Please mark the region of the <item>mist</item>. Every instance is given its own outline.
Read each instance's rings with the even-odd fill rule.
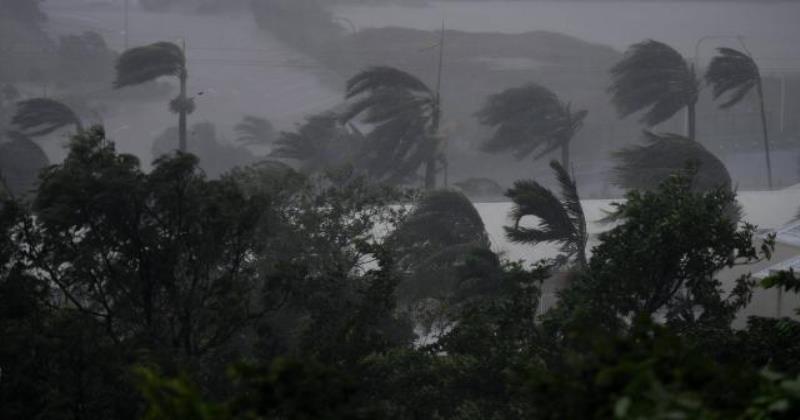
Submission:
[[[800,3],[791,1],[696,0],[0,0],[0,229],[0,343],[0,384],[0,418],[588,418],[654,418],[674,412],[694,418],[795,418],[800,399],[789,391],[800,370],[797,348],[800,244],[796,239],[800,204]],[[65,353],[48,366],[42,354]],[[712,383],[742,384],[712,392]]]

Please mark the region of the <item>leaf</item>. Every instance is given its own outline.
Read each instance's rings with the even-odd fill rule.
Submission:
[[[699,90],[699,82],[695,77],[693,69],[675,49],[659,41],[647,40],[633,45],[627,50],[623,59],[611,69],[612,83],[608,90],[612,95],[612,102],[619,114],[623,118],[640,111],[645,111],[640,120],[648,126],[653,126],[665,121],[687,106],[696,103]]]
[[[159,42],[145,46],[132,48],[124,52],[118,59],[116,65],[116,79],[113,84],[116,89],[139,84],[151,81],[163,76],[177,76],[185,70],[185,57],[182,49],[173,43],[167,42]]]

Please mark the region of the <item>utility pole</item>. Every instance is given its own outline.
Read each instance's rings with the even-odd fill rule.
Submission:
[[[180,85],[180,91],[179,130],[179,150],[184,153],[187,152],[187,119],[188,109],[187,86],[187,80],[188,76],[186,50],[186,44],[185,39],[181,38],[181,47],[183,54],[183,65],[179,75]]]
[[[436,120],[435,128],[437,137],[439,135],[441,118],[441,89],[443,69],[443,58],[445,43],[445,24],[443,18],[440,34],[438,67],[437,72],[436,97]],[[444,168],[444,187],[448,188],[448,173],[449,167],[446,154],[447,148],[447,142],[445,139],[444,144],[443,157],[442,159]]]
[[[129,0],[123,0],[124,2],[123,8],[124,8],[123,14],[124,16],[124,30],[123,28],[124,41],[123,39],[124,50],[127,50],[129,47]]]
[[[780,74],[780,131],[782,135],[785,132],[786,102],[786,74],[782,71]]]

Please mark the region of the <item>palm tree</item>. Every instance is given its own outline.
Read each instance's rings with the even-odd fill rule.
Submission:
[[[534,245],[545,242],[560,244],[560,250],[563,254],[564,261],[574,258],[579,268],[585,268],[587,264],[586,249],[588,238],[586,219],[580,201],[575,181],[557,161],[553,161],[549,164],[554,171],[561,190],[561,199],[555,193],[533,180],[517,181],[505,195],[512,200],[513,205],[510,215],[514,225],[505,227],[507,238],[513,242]],[[538,219],[538,226],[531,228],[521,226],[522,219],[528,216],[532,216]]]
[[[0,142],[0,175],[4,188],[11,197],[19,197],[32,190],[36,183],[40,171],[49,165],[49,160],[44,152],[31,138],[20,132],[11,131],[6,133],[10,141]]]
[[[26,135],[32,137],[44,136],[52,133],[60,129],[71,125],[75,127],[77,133],[82,133],[84,129],[82,121],[78,116],[70,107],[63,103],[53,99],[45,98],[35,98],[18,102],[16,112],[12,118],[11,123],[16,126]]]
[[[136,85],[152,81],[163,76],[173,76],[178,78],[180,85],[180,94],[170,102],[170,111],[179,114],[179,151],[186,152],[187,133],[187,115],[193,112],[195,106],[193,98],[187,98],[187,79],[188,75],[184,50],[173,43],[167,42],[159,42],[150,45],[132,48],[124,52],[118,59],[116,65],[116,79],[113,86],[118,89],[123,87]]]
[[[426,298],[441,298],[454,292],[457,285],[457,266],[464,262],[465,258],[476,250],[489,250],[490,242],[482,218],[472,203],[463,193],[452,190],[435,190],[425,192],[409,214],[388,239],[396,253],[396,261],[401,270],[406,273],[405,279],[398,289],[401,300],[411,302]]]
[[[435,189],[438,154],[438,134],[441,115],[440,99],[439,95],[413,75],[391,67],[380,66],[370,68],[357,74],[347,81],[346,90],[346,99],[352,99],[358,97],[341,116],[343,121],[351,121],[358,116],[362,116],[362,122],[373,126],[372,130],[367,136],[368,142],[363,153],[367,171],[374,177],[392,182],[401,182],[416,173],[420,166],[425,166],[425,189]]]
[[[614,169],[614,184],[624,189],[637,190],[650,190],[655,188],[671,176],[677,173],[685,173],[690,170],[695,191],[707,191],[722,187],[728,189],[732,187],[731,177],[723,163],[713,154],[697,142],[676,134],[656,134],[645,130],[644,134],[645,144],[629,147],[613,153],[617,163]]]
[[[538,84],[530,84],[522,87],[508,89],[498,94],[490,96],[483,107],[477,114],[481,123],[495,128],[494,134],[483,146],[483,150],[492,153],[504,151],[509,149],[513,150],[517,158],[521,159],[538,150],[535,160],[559,148],[562,152],[562,166],[569,167],[569,145],[575,134],[579,131],[588,112],[583,110],[573,112],[569,103],[564,103],[550,90]]]
[[[235,131],[238,136],[236,140],[245,145],[264,145],[272,143],[275,138],[275,129],[267,119],[249,115],[247,115],[235,127]]]
[[[673,48],[663,43],[651,40],[647,40],[633,45],[626,51],[624,58],[611,69],[612,83],[609,90],[613,95],[612,101],[622,119],[636,112],[645,111],[641,120],[649,128],[669,119],[682,109],[687,110],[687,137],[695,140],[696,122],[695,106],[700,88],[700,83],[696,76],[694,67]]]
[[[361,148],[364,141],[359,131],[349,130],[341,124],[337,115],[332,113],[325,113],[309,117],[304,124],[300,125],[295,132],[281,132],[274,144],[274,148],[270,154],[270,157],[294,160],[302,163],[303,172],[311,173],[335,166],[352,163],[357,150]]]
[[[750,54],[729,48],[718,48],[719,55],[713,58],[705,75],[706,81],[712,86],[713,96],[715,100],[730,92],[729,97],[718,106],[722,109],[727,109],[740,102],[755,87],[759,103],[769,189],[773,188],[769,140],[765,108],[762,80],[758,66]]]

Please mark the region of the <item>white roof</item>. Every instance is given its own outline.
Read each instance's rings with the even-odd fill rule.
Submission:
[[[785,271],[792,270],[797,273],[800,273],[800,256],[797,256],[781,262],[758,272],[753,274],[753,278],[754,277],[758,279],[763,279],[780,271]]]
[[[784,226],[774,231],[776,238],[776,242],[800,248],[800,219]]]
[[[743,220],[757,226],[760,230],[777,231],[777,240],[788,245],[800,247],[800,222],[795,219],[800,203],[800,189],[772,191],[748,191],[738,192],[737,199],[743,209]],[[544,258],[552,258],[558,255],[558,248],[550,244],[541,244],[534,247],[512,243],[507,240],[503,227],[510,225],[508,215],[511,209],[511,202],[495,202],[491,203],[475,203],[476,208],[481,216],[491,240],[494,251],[503,253],[505,257],[511,260],[523,260],[529,262],[535,262]],[[605,199],[601,200],[581,200],[587,218],[590,237],[589,250],[596,244],[596,235],[609,229],[612,225],[598,223],[605,215],[606,211],[614,210],[610,203],[624,201],[621,199]]]

